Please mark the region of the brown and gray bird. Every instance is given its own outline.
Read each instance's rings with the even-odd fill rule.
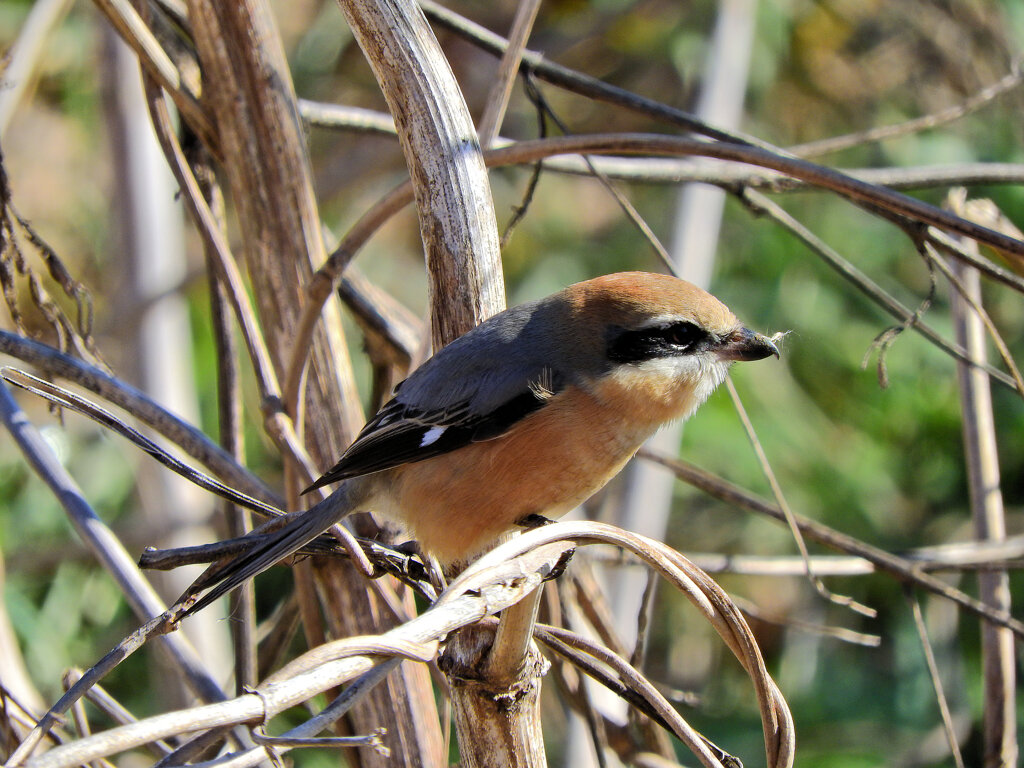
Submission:
[[[423,550],[447,564],[468,560],[487,549],[504,533],[533,516],[560,517],[603,487],[662,424],[689,417],[724,379],[732,362],[759,360],[780,353],[770,339],[743,326],[722,302],[689,282],[663,275],[628,271],[574,284],[553,295],[500,312],[438,352],[397,387],[393,398],[372,418],[333,468],[307,490],[334,483],[340,486],[326,499],[221,570],[219,583],[190,610],[199,608],[292,553],[350,513],[368,510],[397,522],[417,540]]]

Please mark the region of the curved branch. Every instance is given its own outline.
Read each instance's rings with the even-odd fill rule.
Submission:
[[[925,565],[863,542],[828,526],[795,514],[794,520],[804,536],[836,550],[861,557],[880,570],[890,574],[898,580],[940,595],[996,626],[1005,627],[1013,631],[1019,642],[1024,639],[1024,624],[1005,611],[1001,611],[949,585],[940,578],[926,572]],[[781,521],[785,520],[783,513],[776,505],[765,501],[743,489],[689,463],[643,449],[638,455],[662,465],[683,481],[715,498],[743,509],[767,515]]]
[[[544,548],[570,541],[576,544],[607,544],[627,550],[655,569],[688,599],[703,614],[746,671],[755,690],[761,715],[768,765],[775,767],[791,766],[794,758],[795,738],[792,717],[784,698],[767,671],[759,648],[739,608],[712,578],[666,544],[605,523],[589,521],[560,521],[521,534],[483,555],[450,584],[434,607],[439,608],[466,593],[475,593],[507,572],[511,562],[529,552],[539,554]]]
[[[164,408],[137,389],[108,374],[97,367],[64,354],[49,346],[0,329],[0,352],[30,364],[48,376],[61,378],[74,383],[94,393],[125,411],[178,447],[208,469],[223,482],[266,503],[282,507],[284,502],[257,477],[236,462],[234,458],[198,429]]]
[[[989,246],[1024,256],[1024,241],[1000,233],[898,192],[859,180],[841,172],[813,163],[755,147],[721,142],[709,143],[687,138],[653,134],[592,134],[525,141],[488,153],[488,164],[499,165],[530,162],[554,154],[657,154],[679,156],[695,155],[744,163],[774,170],[839,194],[858,204],[875,206],[918,222],[961,234]],[[991,277],[1024,292],[1024,280],[992,264],[975,265]]]
[[[684,138],[650,134],[597,134],[525,141],[486,151],[484,157],[488,167],[530,163],[556,155],[571,154],[657,153],[680,156],[699,155],[760,166],[785,174],[808,185],[830,189],[858,203],[869,203],[928,224],[934,224],[1004,250],[1024,255],[1024,242],[984,227],[892,190],[823,166],[746,146],[721,143],[714,144]],[[290,404],[296,399],[309,344],[311,330],[335,283],[357,252],[388,219],[413,199],[413,185],[404,181],[361,217],[314,276],[307,290],[307,298],[292,346],[292,356],[288,367],[285,390],[286,402]],[[980,257],[970,257],[971,264],[987,275],[1024,293],[1024,279]],[[708,183],[719,183],[715,177],[707,177]],[[788,177],[780,177],[780,184],[788,182]],[[957,251],[959,259],[969,258]]]
[[[395,122],[413,185],[427,260],[435,347],[439,348],[505,307],[496,219],[481,150],[465,103],[449,65],[421,12],[408,0],[380,0],[370,3],[341,0],[341,6],[383,92]]]

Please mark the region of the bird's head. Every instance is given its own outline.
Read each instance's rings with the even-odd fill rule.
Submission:
[[[623,400],[623,407],[649,411],[652,421],[661,422],[689,416],[724,379],[730,365],[736,361],[753,361],[780,354],[773,340],[744,326],[722,302],[691,283],[670,276],[638,272],[628,272],[605,276],[570,286],[562,293],[573,320],[568,324],[579,330],[580,355],[601,361],[594,371],[591,389],[601,396]]]

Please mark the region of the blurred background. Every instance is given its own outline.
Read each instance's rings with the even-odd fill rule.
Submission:
[[[733,378],[793,510],[892,552],[972,539],[955,361],[911,331],[898,336],[884,355],[888,386],[880,386],[875,338],[895,322],[785,231],[752,213],[727,196],[719,229],[711,212],[687,219],[712,257],[710,288],[753,328],[787,332],[781,362],[736,367]],[[1024,4],[973,0],[767,0],[738,3],[751,35],[716,50],[715,26],[726,3],[668,0],[550,0],[542,5],[528,47],[559,63],[677,108],[697,109],[711,61],[748,58],[735,128],[782,148],[904,121],[960,104],[1013,71],[1024,33]],[[137,66],[117,45],[101,14],[88,2],[58,2],[30,86],[11,103],[12,87],[0,91],[0,145],[15,207],[92,294],[96,346],[112,370],[216,436],[215,363],[201,249],[153,150],[128,148],[149,126],[130,93]],[[722,585],[772,621],[751,620],[769,664],[796,717],[800,766],[952,765],[920,643],[900,583],[878,574],[827,579],[828,586],[879,611],[873,620],[823,601],[804,577],[722,575]],[[8,439],[0,439],[0,527],[6,611],[32,681],[47,703],[58,696],[60,675],[68,666],[89,666],[136,624],[118,591],[77,542],[56,502]],[[509,304],[540,297],[578,280],[624,269],[663,270],[654,250],[599,181],[546,171],[502,251]],[[95,506],[135,553],[148,546],[216,537],[212,501],[165,478],[143,481],[154,468],[134,448],[72,414],[62,421],[28,396],[18,396]],[[760,728],[743,672],[681,597],[659,592],[645,670],[668,691],[684,692],[682,712],[696,728],[752,765],[761,765]],[[954,122],[814,158],[847,169],[1022,161],[1022,92],[1019,85]],[[916,309],[930,293],[931,272],[902,231],[829,194],[803,190],[774,196],[788,211],[907,306]],[[334,1],[274,3],[299,97],[384,111],[384,100]],[[407,173],[394,137],[308,127],[317,194],[329,245]],[[797,554],[786,527],[725,505],[675,482],[665,538],[684,553],[776,556]],[[978,621],[941,599],[922,594],[925,618],[967,763],[979,764],[981,695]],[[770,489],[729,397],[723,390],[672,441],[680,456],[767,498]],[[357,269],[423,319],[426,315],[426,287],[418,227],[410,207],[380,231],[354,261]],[[1024,406],[1012,389],[993,385],[1006,529],[1024,534]],[[542,84],[538,88],[570,132],[676,132],[669,125]],[[685,194],[674,182],[614,182],[666,246],[695,234],[675,232]],[[496,73],[497,60],[446,30],[437,31],[474,115],[478,116]],[[1022,297],[1002,286],[985,285],[983,302],[1013,353],[1021,353],[1024,318]],[[137,656],[105,683],[140,715],[160,710],[165,702],[145,700],[153,669]],[[500,228],[505,231],[529,184],[531,168],[503,168],[490,174]],[[281,467],[256,418],[246,434],[247,464],[275,488]],[[538,112],[519,84],[500,133],[515,140],[538,136]],[[517,3],[448,2],[448,8],[505,35]],[[968,194],[988,198],[1021,226],[1024,192],[1018,184],[975,184]],[[40,3],[6,0],[0,6],[0,49],[10,46]],[[948,338],[952,335],[947,284],[941,278],[925,320]],[[803,628],[801,622],[878,635],[879,647],[859,646]],[[56,343],[52,328],[23,295],[24,326],[44,342]],[[349,321],[365,407],[370,409],[370,372]],[[970,572],[945,577],[973,595],[976,581]],[[561,732],[564,712],[551,702],[549,736]],[[915,189],[928,202],[942,203],[946,187]],[[246,407],[258,414],[255,389],[246,381]],[[564,757],[561,741],[548,746],[552,766]],[[133,193],[136,183],[153,184],[146,198]]]

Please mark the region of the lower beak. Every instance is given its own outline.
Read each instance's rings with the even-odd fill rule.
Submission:
[[[771,356],[780,357],[779,349],[772,340],[762,334],[753,331],[742,326],[725,338],[717,350],[718,357],[724,360],[741,361],[754,361],[763,359]]]

